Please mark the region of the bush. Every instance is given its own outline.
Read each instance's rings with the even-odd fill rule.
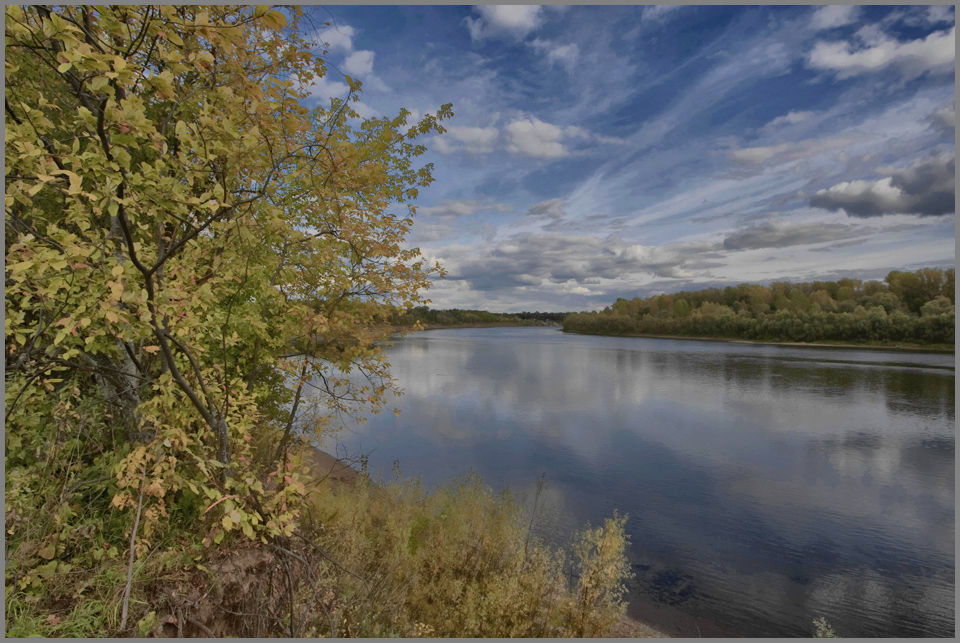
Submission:
[[[608,519],[602,527],[585,531],[575,542],[569,561],[563,552],[548,548],[531,535],[531,522],[523,506],[507,492],[495,495],[472,474],[428,494],[418,482],[395,482],[381,487],[366,480],[352,486],[326,487],[314,497],[309,526],[310,537],[350,574],[331,564],[323,565],[319,585],[329,587],[332,594],[353,599],[331,615],[338,635],[371,637],[396,636],[530,637],[597,636],[605,633],[625,615],[624,591],[629,569],[625,556],[624,516]],[[322,632],[330,625],[318,619],[316,630]],[[568,585],[568,572],[578,580]]]
[[[815,631],[814,638],[839,638],[834,629],[829,624],[824,617],[819,617],[813,621]]]

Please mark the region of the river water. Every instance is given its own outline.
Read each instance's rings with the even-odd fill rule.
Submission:
[[[718,342],[571,335],[554,328],[487,328],[424,331],[393,341],[386,350],[393,372],[404,392],[384,413],[338,435],[341,451],[369,453],[370,469],[389,475],[396,459],[405,475],[418,472],[428,484],[441,483],[472,468],[495,490],[505,487],[529,497],[539,475],[546,475],[549,518],[542,527],[548,539],[561,538],[589,522],[597,524],[616,510],[629,515],[630,556],[636,578],[630,585],[630,613],[674,635],[810,636],[814,617],[825,616],[841,636],[950,636],[954,633],[955,535],[955,379],[953,355],[788,347]]]

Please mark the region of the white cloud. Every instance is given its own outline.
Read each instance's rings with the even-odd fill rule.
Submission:
[[[838,6],[823,6],[815,10],[811,20],[811,28],[818,30],[830,29],[851,24],[858,20],[860,12],[860,7],[853,5],[842,5]]]
[[[954,23],[955,19],[954,11],[953,7],[946,5],[942,5],[938,6],[932,6],[928,8],[925,16],[929,24]]]
[[[546,40],[542,40],[538,38],[528,43],[538,52],[545,55],[547,62],[552,64],[559,63],[563,65],[568,71],[572,72],[575,65],[579,58],[580,54],[579,46],[575,43],[570,43],[561,45],[553,41]]]
[[[541,25],[544,19],[543,8],[536,5],[481,5],[473,8],[480,14],[479,18],[465,18],[465,22],[473,40],[480,40],[493,35],[504,34],[519,38],[523,37]]]
[[[334,97],[344,98],[349,90],[349,86],[342,82],[336,81],[332,81],[325,76],[315,80],[309,89],[311,96],[327,101]]]
[[[680,5],[648,5],[643,8],[642,15],[642,19],[654,21],[661,20],[670,13],[681,8]]]
[[[353,48],[352,39],[356,33],[355,29],[347,25],[342,25],[335,27],[332,26],[318,32],[315,37],[320,41],[327,44],[330,51],[341,50],[350,52]]]
[[[434,150],[442,154],[451,154],[457,151],[458,148],[450,143],[449,140],[439,136],[435,136],[430,141],[430,147]]]
[[[765,125],[762,129],[767,130],[771,130],[783,126],[795,124],[809,120],[816,112],[810,111],[796,111],[792,110],[785,115],[780,116],[773,119]]]
[[[472,215],[481,212],[511,212],[514,208],[507,203],[473,200],[445,200],[440,205],[419,208],[419,214],[442,219],[447,219]]]
[[[380,115],[378,111],[361,101],[356,102],[350,102],[350,107],[358,114],[360,118],[365,119],[374,118]]]
[[[468,152],[477,154],[484,153],[488,153],[493,151],[493,146],[499,135],[499,130],[495,127],[481,127],[451,126],[446,129],[448,135],[463,144],[464,149]]]
[[[355,76],[362,77],[367,76],[372,73],[375,53],[373,51],[365,50],[358,50],[348,55],[345,59],[343,65],[343,70],[347,73]]]
[[[433,148],[444,155],[460,151],[465,151],[472,154],[484,154],[492,152],[499,135],[499,128],[493,127],[447,126],[446,133],[433,139]]]
[[[952,71],[955,52],[955,29],[934,32],[922,39],[900,42],[874,29],[864,29],[857,33],[863,47],[855,48],[850,42],[818,42],[808,56],[808,65],[812,68],[835,72],[841,78],[877,71],[892,66],[898,67],[907,77],[914,77],[928,70]]]
[[[876,181],[856,180],[837,184],[827,189],[820,190],[809,200],[812,206],[834,211],[841,210],[850,216],[863,218],[881,216],[887,214],[912,214],[920,216],[941,216],[954,213],[955,193],[955,165],[954,156],[950,154],[921,160],[904,169],[886,168],[892,175]]]
[[[622,144],[627,143],[623,139],[595,134],[581,127],[573,125],[562,127],[545,122],[535,117],[526,117],[514,120],[506,125],[504,129],[508,140],[507,149],[512,153],[539,158],[558,158],[567,156],[572,153],[565,142],[572,139],[576,139],[603,144]]]
[[[728,152],[733,160],[748,163],[762,163],[776,156],[782,161],[790,161],[812,157],[820,154],[851,145],[856,142],[856,137],[851,135],[840,135],[821,138],[812,138],[768,146],[735,149]]]
[[[955,132],[955,106],[952,102],[939,108],[927,118],[933,128],[947,135],[954,136]]]
[[[569,155],[569,151],[562,142],[567,135],[564,129],[555,125],[540,120],[534,117],[514,121],[508,124],[505,129],[509,139],[508,150],[514,153],[539,158],[557,158]]]
[[[772,146],[755,147],[749,148],[744,148],[731,151],[731,156],[734,160],[753,163],[761,163],[789,149],[789,145],[785,144],[780,144]]]

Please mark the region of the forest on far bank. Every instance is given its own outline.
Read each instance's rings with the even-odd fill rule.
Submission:
[[[955,341],[955,269],[923,268],[912,272],[891,271],[882,282],[847,278],[834,281],[816,281],[800,283],[775,282],[767,286],[746,283],[731,287],[678,292],[645,298],[619,299],[601,312],[569,314],[563,318],[563,331],[593,334],[620,335],[664,335],[799,342],[902,343],[925,345],[953,345]]]
[[[496,324],[526,326],[555,325],[560,324],[568,313],[562,312],[539,312],[499,313],[482,310],[464,309],[431,309],[427,306],[419,306],[406,311],[399,309],[395,309],[390,319],[391,325],[404,326],[411,326],[418,322],[422,325],[437,326],[452,326],[476,324]]]

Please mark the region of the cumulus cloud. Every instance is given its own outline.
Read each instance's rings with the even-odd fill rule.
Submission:
[[[558,219],[563,218],[566,214],[566,207],[567,203],[565,198],[557,198],[542,201],[530,207],[526,214],[530,216],[545,216],[554,219]]]
[[[457,126],[449,126],[445,135],[450,137],[460,143],[460,147],[468,152],[477,154],[493,152],[494,145],[499,136],[499,130],[495,127],[479,127]]]
[[[506,35],[521,38],[540,26],[544,20],[543,7],[535,5],[482,5],[474,7],[475,11],[481,15],[477,18],[466,17],[464,21],[473,40],[481,40],[494,35]]]
[[[818,222],[797,223],[770,221],[765,223],[740,229],[728,235],[723,242],[723,247],[727,250],[748,250],[766,248],[777,248],[831,242],[857,236],[862,236],[865,232],[863,227],[843,224],[830,224]]]
[[[540,120],[534,117],[514,121],[508,124],[505,129],[508,139],[508,150],[514,153],[539,158],[558,158],[569,155],[569,150],[564,146],[563,141],[568,135],[565,129]]]
[[[345,59],[342,67],[345,72],[352,75],[360,77],[365,77],[372,73],[375,53],[373,51],[365,50],[358,50],[348,55]]]
[[[389,87],[380,79],[374,75],[374,66],[375,52],[368,50],[355,50],[353,41],[357,34],[357,30],[348,25],[338,25],[319,30],[313,35],[313,40],[328,50],[331,54],[336,53],[343,55],[343,60],[338,66],[344,74],[363,79],[366,88],[381,91],[388,91]],[[322,88],[311,94],[327,99],[332,94]],[[357,111],[372,114],[378,113],[370,108],[362,105]],[[343,92],[337,91],[334,95],[339,95]]]
[[[538,158],[560,158],[572,154],[567,144],[570,140],[575,139],[604,144],[625,144],[623,139],[594,134],[581,127],[571,125],[562,127],[545,122],[535,117],[527,117],[514,120],[505,126],[504,131],[507,137],[507,150],[513,153]]]
[[[349,90],[349,86],[345,83],[331,80],[326,76],[315,80],[309,89],[311,96],[327,101],[334,97],[342,98],[346,96]]]
[[[554,41],[544,40],[538,38],[528,43],[532,47],[539,53],[543,54],[548,62],[552,64],[559,63],[565,67],[568,71],[572,72],[579,58],[580,54],[579,46],[575,43],[559,44]]]
[[[891,171],[891,176],[875,181],[859,180],[839,183],[827,189],[820,190],[808,200],[811,206],[834,211],[842,210],[849,216],[864,218],[881,216],[887,214],[909,214],[919,216],[939,216],[955,213],[955,160],[953,155],[945,155],[919,161],[908,168]]]
[[[811,27],[816,30],[824,30],[844,26],[856,22],[859,17],[860,9],[858,6],[848,5],[841,5],[839,6],[824,6],[815,10],[811,19]]]
[[[872,28],[864,28],[857,33],[858,45],[843,41],[831,42],[821,41],[817,43],[807,57],[807,63],[811,68],[834,72],[840,78],[873,72],[896,66],[906,77],[914,77],[926,71],[952,71],[955,52],[955,29],[933,32],[924,38],[908,41],[898,41]]]
[[[330,51],[334,51],[338,50],[349,51],[353,50],[353,45],[352,40],[356,33],[355,29],[347,25],[340,25],[330,27],[317,32],[315,37],[320,43],[325,43]]]
[[[681,243],[662,246],[649,246],[602,239],[588,235],[552,234],[533,234],[525,233],[510,238],[496,245],[483,247],[465,258],[462,249],[451,250],[451,257],[444,262],[449,270],[448,279],[465,281],[476,290],[487,291],[566,284],[585,286],[598,283],[598,280],[635,279],[644,276],[657,276],[665,278],[677,278],[689,275],[693,268],[689,258],[697,257],[697,253],[716,248],[714,244],[699,244]]]

